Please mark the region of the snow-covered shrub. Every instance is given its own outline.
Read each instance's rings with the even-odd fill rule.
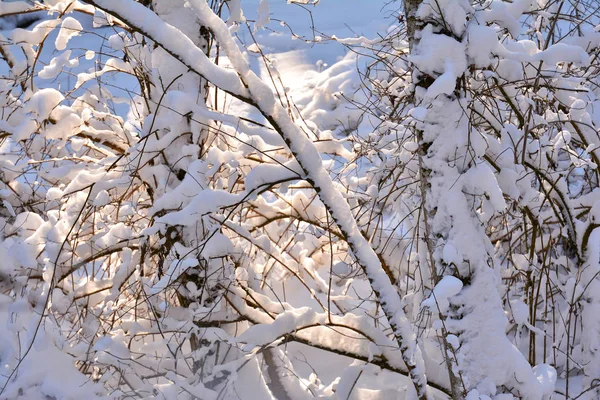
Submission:
[[[362,144],[359,154],[370,167],[359,191],[375,193],[364,207],[378,210],[383,219],[403,221],[398,230],[411,242],[404,247],[407,262],[400,266],[399,277],[408,280],[406,300],[412,300],[415,319],[419,318],[424,337],[422,347],[431,353],[426,356],[448,367],[455,397],[489,398],[504,392],[527,399],[576,397],[592,399],[598,397],[598,356],[600,331],[597,290],[600,267],[595,211],[599,193],[597,144],[600,140],[598,112],[598,56],[600,52],[599,18],[595,8],[561,2],[497,1],[478,3],[427,0],[406,2],[409,22],[414,22],[414,36],[407,37],[404,28],[392,28],[385,39],[368,44],[377,60],[368,68],[364,86],[371,96],[352,100],[358,108],[369,108],[373,132],[366,136],[366,125],[355,138]]]
[[[230,33],[246,23],[238,2],[163,0],[140,3],[128,0],[102,0],[86,2],[54,1],[33,5],[28,2],[0,3],[0,14],[43,9],[49,16],[31,28],[10,30],[3,41],[1,153],[3,324],[7,326],[1,347],[2,397],[94,398],[99,396],[157,398],[233,398],[252,381],[251,398],[280,397],[303,398],[307,393],[328,395],[352,389],[355,375],[342,375],[343,367],[358,359],[410,376],[422,389],[427,384],[409,321],[404,317],[399,296],[353,216],[341,185],[334,182],[327,169],[351,161],[352,154],[344,143],[304,122],[287,97],[280,97],[254,74]],[[310,347],[333,355],[339,379],[323,384],[317,377],[295,378],[291,355],[276,346],[282,344],[298,354]],[[228,5],[232,15],[225,21],[213,13]],[[259,8],[263,23],[268,23],[268,4],[264,0]]]
[[[300,399],[311,398],[526,399],[597,398],[600,372],[600,256],[598,180],[598,88],[599,20],[592,6],[558,1],[406,1],[406,14],[393,14],[398,23],[379,39],[334,39],[353,50],[330,68],[306,74],[301,88],[290,92],[277,68],[277,57],[266,53],[258,43],[242,43],[241,29],[252,33],[270,24],[269,1],[259,1],[257,20],[247,21],[240,1],[172,0],[54,0],[34,4],[28,1],[0,2],[0,16],[44,12],[44,19],[32,26],[3,31],[0,37],[0,201],[0,362],[0,398],[29,398]],[[267,73],[257,77],[255,60]]]

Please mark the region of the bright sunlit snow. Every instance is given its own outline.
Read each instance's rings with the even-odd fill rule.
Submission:
[[[0,399],[100,399],[300,400],[313,398],[347,400],[596,400],[600,395],[600,18],[595,2],[566,2],[558,0],[402,0],[0,0]]]

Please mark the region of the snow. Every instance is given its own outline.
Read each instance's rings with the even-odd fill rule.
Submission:
[[[529,308],[523,301],[519,300],[512,300],[510,303],[511,310],[512,312],[513,318],[516,324],[521,325],[525,324],[529,318]]]
[[[458,349],[460,345],[460,342],[457,336],[451,334],[447,336],[446,339],[451,346],[455,349]]]
[[[72,37],[76,36],[80,33],[83,28],[79,21],[72,17],[67,17],[62,20],[61,27],[57,36],[55,40],[55,48],[60,51],[65,49],[69,41]]]
[[[3,394],[3,398],[43,398],[47,396],[71,400],[82,398],[99,399],[103,390],[102,386],[92,382],[74,366],[75,358],[67,353],[70,349],[62,347],[58,340],[58,329],[52,322],[46,322],[44,328],[46,332],[36,338],[35,345],[21,364],[19,370],[11,384]],[[3,360],[2,367],[2,379],[0,383],[4,386],[6,379],[16,365],[19,354],[15,352],[15,348],[27,346],[25,337],[32,326],[28,326],[34,313],[27,301],[20,304],[12,303],[8,296],[2,295],[0,299],[2,306],[0,332],[4,339],[0,348]]]
[[[465,55],[466,50],[464,45],[451,37],[434,33],[430,25],[422,31],[418,46],[415,47],[414,52],[409,58],[421,72],[431,75],[435,75],[439,67],[443,67],[443,73],[437,77],[434,83],[428,88],[426,96],[430,98],[434,98],[443,93],[450,94],[454,91],[456,83],[456,79],[465,72],[467,65],[467,61]]]
[[[27,107],[28,111],[37,116],[37,120],[40,122],[49,118],[54,109],[64,100],[64,96],[57,89],[46,88],[48,89],[42,89],[38,91],[28,100]]]
[[[121,60],[113,58],[109,58],[105,63],[102,69],[100,70],[93,69],[93,72],[81,73],[77,74],[77,81],[74,88],[78,88],[84,84],[84,83],[93,79],[96,79],[108,72],[118,71],[122,71],[126,72],[130,71],[130,66]],[[87,51],[86,56],[87,58]]]
[[[227,20],[227,24],[232,24],[245,21],[245,19],[241,5],[240,0],[232,0],[227,3],[227,7],[229,10],[229,16]]]
[[[270,19],[270,9],[268,0],[260,0],[258,8],[258,17],[254,25],[255,26],[254,30],[256,31],[260,28],[264,27],[269,23]]]
[[[31,4],[25,1],[12,1],[14,2],[6,1],[2,1],[0,4],[0,14],[12,14],[21,12],[26,11],[31,8]]]
[[[418,120],[423,121],[425,118],[427,114],[427,109],[424,107],[416,107],[412,109],[411,109],[409,113],[409,115]]]
[[[534,374],[541,385],[543,394],[548,399],[554,392],[555,385],[557,380],[557,373],[554,367],[548,364],[537,364],[533,369]]]
[[[112,12],[122,17],[127,22],[134,26],[140,27],[144,32],[148,33],[149,37],[164,48],[166,48],[186,65],[200,73],[215,85],[243,97],[247,93],[235,73],[209,61],[207,57],[190,39],[177,29],[161,20],[158,16],[142,5],[138,3],[123,2],[119,0],[95,0],[89,2],[104,10]]]
[[[431,296],[422,302],[422,307],[428,307],[433,310],[437,310],[439,313],[444,314],[450,305],[449,298],[459,293],[463,287],[463,283],[458,279],[452,276],[444,276],[435,287]]]
[[[94,0],[99,6],[144,30],[150,39],[121,30],[121,21],[95,10],[93,17],[69,12],[65,0],[45,2],[66,14],[5,35],[21,44],[1,47],[15,67],[3,82],[5,120],[0,121],[0,193],[4,207],[0,215],[1,286],[8,294],[0,322],[10,327],[2,353],[4,376],[9,376],[20,357],[13,350],[26,345],[18,334],[37,341],[5,393],[10,395],[94,398],[107,393],[169,398],[276,398],[281,389],[293,400],[307,397],[369,399],[430,397],[448,399],[447,359],[464,382],[468,400],[550,399],[569,385],[570,397],[582,397],[599,372],[598,345],[599,198],[596,183],[598,104],[593,73],[599,37],[589,22],[563,37],[546,35],[556,4],[541,12],[531,0],[495,1],[472,6],[468,1],[424,0],[416,15],[429,21],[444,17],[445,30],[426,26],[410,56],[403,36],[384,44],[375,32],[394,32],[395,15],[359,0],[330,0],[313,7],[309,1],[230,0],[217,17],[203,0],[160,0],[152,11],[130,0]],[[199,23],[209,25],[219,44],[219,64],[204,54],[198,32]],[[223,89],[210,88],[204,103],[199,74]],[[18,2],[0,2],[0,13],[31,6]],[[433,78],[426,91],[413,84],[425,74]],[[142,73],[149,77],[143,92],[134,76]],[[35,58],[39,60],[32,74],[19,76]],[[205,370],[193,373],[191,364],[206,361]],[[193,351],[189,343],[201,336],[203,344]],[[560,32],[569,32],[568,21],[560,21]],[[45,321],[36,337],[30,327]],[[56,372],[43,361],[56,358]]]
[[[38,73],[38,77],[42,79],[52,79],[62,72],[63,68],[68,67],[66,68],[75,67],[79,64],[77,59],[70,60],[71,50],[68,50],[59,56],[52,59],[49,65],[46,66]]]
[[[60,24],[61,20],[46,20],[48,21],[43,21],[36,25],[33,30],[16,29],[12,31],[9,37],[15,42],[19,43],[23,42],[31,45],[40,43],[41,42]]]
[[[590,57],[584,49],[578,46],[574,46],[563,43],[557,43],[550,46],[549,48],[534,55],[533,60],[536,61],[542,61],[548,64],[555,65],[561,62],[573,62],[583,66],[589,65]]]
[[[280,337],[311,325],[319,324],[326,321],[322,318],[318,318],[314,310],[307,308],[300,308],[280,313],[274,321],[268,324],[256,325],[251,329],[243,333],[235,339],[237,341],[247,343],[254,345],[262,345],[271,343]]]
[[[462,32],[464,28],[467,15],[472,9],[468,1],[462,0],[455,1],[449,0],[424,0],[420,4],[416,14],[417,17],[423,20],[427,20],[427,18],[443,16],[444,20],[453,32]]]
[[[223,21],[215,15],[205,2],[198,0],[190,1],[201,21],[211,28],[222,47],[229,57],[231,63],[247,86],[250,97],[260,111],[282,136],[303,170],[307,179],[314,187],[336,223],[345,236],[354,255],[364,270],[380,300],[406,361],[414,372],[413,378],[421,391],[425,389],[424,365],[415,342],[415,335],[403,312],[399,295],[384,272],[380,262],[372,248],[360,232],[347,202],[334,186],[330,176],[323,168],[321,156],[313,145],[280,105],[276,101],[272,90],[257,77],[249,68]],[[228,91],[230,85],[223,85]]]

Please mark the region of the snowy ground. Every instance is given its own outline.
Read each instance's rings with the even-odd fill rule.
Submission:
[[[394,21],[382,11],[394,9],[393,5],[386,5],[390,0],[323,0],[316,6],[304,6],[289,4],[282,0],[271,0],[270,7],[272,22],[263,30],[258,31],[255,36],[258,42],[264,47],[265,52],[276,54],[287,62],[298,66],[305,65],[314,65],[319,59],[330,65],[339,60],[345,51],[342,45],[325,40],[334,35],[340,38],[360,36],[373,37],[382,32]],[[242,1],[246,17],[249,21],[256,19],[258,8],[259,0]],[[314,40],[315,36],[321,36],[324,40],[321,44],[307,43],[301,39],[290,41],[291,36],[290,29],[298,36],[310,41]],[[240,36],[246,41],[249,35],[245,32],[240,32]],[[281,26],[280,21],[285,22],[288,27]]]
[[[394,21],[392,15],[398,4],[387,0],[328,0],[320,2],[317,6],[309,5],[288,4],[283,0],[273,0],[269,2],[271,19],[264,27],[256,28],[260,0],[242,1],[243,11],[251,29],[242,26],[237,34],[241,42],[251,47],[255,39],[265,55],[271,60],[276,59],[282,82],[289,90],[290,95],[294,100],[307,96],[307,73],[314,78],[314,73],[323,71],[342,59],[348,52],[346,47],[330,38],[343,38],[363,36],[372,38],[385,31]],[[36,84],[41,88],[47,87],[74,88],[78,73],[93,71],[95,61],[102,65],[114,52],[110,47],[109,38],[116,33],[113,27],[94,28],[90,16],[78,16],[85,31],[93,33],[72,38],[69,47],[72,51],[69,58],[72,60],[77,58],[77,62],[63,67],[68,73],[45,79],[37,79]],[[107,74],[102,77],[108,83],[115,86],[110,89],[114,93],[121,93],[124,103],[114,105],[120,115],[125,115],[128,109],[126,103],[137,91],[137,82],[133,77],[122,74]],[[270,81],[269,74],[259,54],[249,51],[248,58],[254,71],[266,81]],[[39,61],[40,65],[47,65],[52,58],[63,53],[52,46],[45,46]],[[84,54],[90,49],[100,56],[96,59],[87,60]],[[49,35],[47,40],[53,42],[59,30],[54,30]],[[6,67],[3,63],[0,68]]]

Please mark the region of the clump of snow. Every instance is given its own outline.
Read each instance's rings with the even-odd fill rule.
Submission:
[[[79,21],[72,17],[66,17],[62,22],[61,27],[55,41],[55,46],[57,50],[64,50],[72,37],[79,35],[83,28]]]
[[[27,103],[27,110],[38,117],[38,121],[42,121],[48,119],[53,110],[64,100],[63,94],[57,90],[52,88],[45,88],[47,89],[42,89],[34,93]]]
[[[61,73],[63,68],[65,67],[69,68],[78,66],[80,62],[76,59],[70,59],[71,50],[67,50],[59,56],[52,59],[50,63],[46,66],[38,73],[38,77],[42,79],[53,79]]]
[[[545,399],[549,399],[554,392],[557,379],[557,372],[555,368],[548,364],[538,364],[533,368],[533,372],[536,378],[541,385],[542,391]]]
[[[255,23],[255,31],[268,25],[270,18],[270,13],[269,0],[260,0],[258,8],[258,17]]]
[[[455,88],[457,78],[463,74],[467,67],[467,60],[465,55],[466,49],[464,44],[449,36],[433,32],[431,25],[427,25],[422,31],[420,41],[409,58],[416,66],[418,70],[433,76],[437,76],[441,68],[442,74],[438,76],[433,84],[428,88],[426,96],[430,98],[434,98],[441,94],[451,94]]]
[[[462,280],[452,276],[444,276],[435,287],[430,297],[423,301],[422,307],[427,307],[433,310],[436,310],[443,314],[444,314],[450,305],[449,298],[454,296],[460,292],[463,286]]]

